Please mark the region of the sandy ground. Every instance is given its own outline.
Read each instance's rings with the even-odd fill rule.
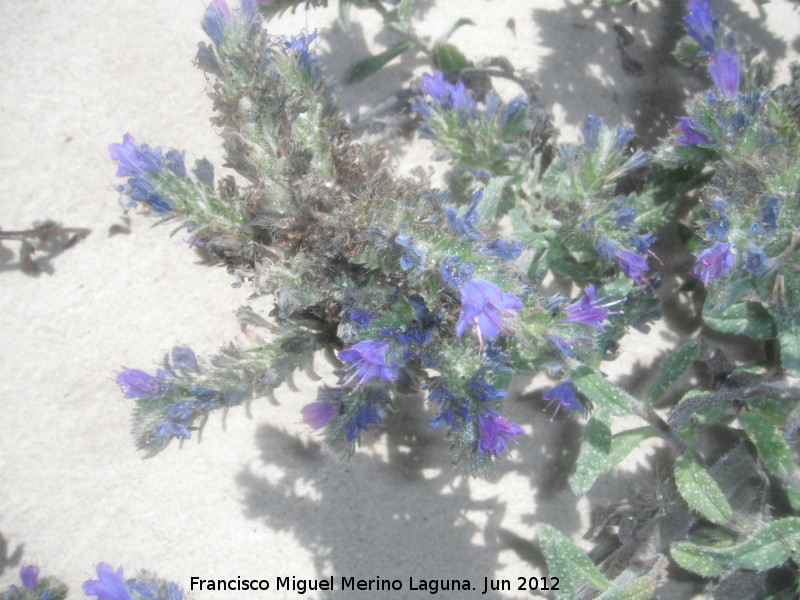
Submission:
[[[405,591],[379,595],[394,598],[425,598],[431,594],[408,590],[408,579],[469,579],[478,591],[446,597],[478,596],[485,577],[512,579],[543,574],[543,560],[535,540],[536,524],[546,521],[578,540],[588,525],[590,507],[645,488],[651,476],[639,467],[653,450],[645,450],[596,486],[587,498],[575,498],[566,483],[578,449],[562,440],[577,440],[581,425],[572,417],[549,423],[534,383],[521,379],[508,404],[510,417],[528,432],[491,482],[468,479],[450,466],[446,441],[428,427],[418,399],[401,406],[373,447],[360,451],[349,464],[337,463],[299,423],[301,406],[314,398],[312,382],[300,381],[300,392],[282,391],[280,407],[255,401],[249,419],[242,409],[211,420],[203,436],[145,462],[136,452],[128,432],[131,407],[111,380],[120,365],[149,369],[174,343],[190,344],[199,354],[210,355],[227,339],[242,338],[233,312],[248,301],[248,289],[234,289],[225,269],[202,266],[183,238],[137,214],[122,220],[107,145],[131,131],[141,143],[187,149],[187,163],[204,156],[221,165],[219,140],[208,123],[211,112],[203,75],[192,66],[204,4],[201,0],[29,1],[4,3],[0,25],[0,224],[4,230],[21,230],[46,219],[93,230],[87,238],[43,264],[38,277],[22,272],[4,250],[0,270],[0,590],[16,581],[19,565],[32,562],[69,584],[74,598],[99,561],[125,566],[127,575],[146,567],[188,588],[190,578],[267,578],[273,586],[266,592],[196,592],[196,598],[297,598],[297,592],[275,590],[275,577],[307,579],[342,577],[402,579]],[[534,72],[542,85],[541,100],[552,111],[565,139],[574,138],[587,112],[636,124],[645,144],[672,124],[688,91],[702,89],[708,82],[664,58],[679,33],[681,2],[638,1],[638,10],[585,8],[579,0],[420,2],[420,34],[434,39],[464,15],[480,25],[460,29],[452,39],[474,59],[503,55]],[[762,8],[749,0],[716,0],[715,7],[722,20],[764,51],[784,81],[787,63],[799,54],[800,14],[790,0],[776,0]],[[339,79],[352,58],[382,47],[387,39],[372,15],[355,13],[354,37],[347,37],[336,23],[336,4],[327,9],[289,14],[269,27],[280,34],[318,28],[325,71]],[[395,91],[400,82],[424,71],[423,61],[410,59],[394,64],[366,83],[336,91],[351,119]],[[608,368],[619,377],[648,366],[679,340],[664,327],[627,339],[623,356]],[[625,72],[610,26],[620,22],[638,37],[630,51],[645,71],[639,78]],[[429,147],[417,144],[412,154],[392,145],[400,172],[428,159]],[[514,591],[487,593],[488,598],[526,597]],[[265,313],[270,307],[264,298],[252,306]],[[131,233],[112,234],[123,224]],[[331,598],[353,597],[336,590]]]

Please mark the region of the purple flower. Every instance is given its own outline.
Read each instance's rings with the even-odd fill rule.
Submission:
[[[628,204],[620,207],[612,218],[616,226],[623,228],[632,226],[638,214],[638,210],[636,206]]]
[[[688,15],[683,19],[687,27],[687,33],[691,37],[708,53],[713,53],[716,47],[716,38],[719,28],[719,23],[712,15],[710,0],[690,0],[688,4]]]
[[[606,331],[601,323],[611,314],[619,314],[610,312],[607,307],[617,303],[621,301],[603,305],[598,304],[602,299],[596,301],[595,296],[596,291],[594,285],[588,285],[585,289],[585,295],[577,302],[563,309],[568,315],[561,320],[564,322],[581,323],[588,326],[596,327],[602,331]]]
[[[420,248],[415,244],[411,235],[406,233],[400,233],[395,237],[395,242],[404,248],[400,261],[401,268],[406,271],[412,269],[423,270],[427,255],[426,251]]]
[[[311,43],[316,39],[318,35],[316,30],[310,34],[302,33],[296,36],[283,36],[283,40],[287,48],[296,54],[298,63],[302,68],[315,77],[319,76],[319,69],[318,64],[320,59],[310,48]]]
[[[123,371],[119,372],[116,377],[116,382],[124,392],[126,398],[152,397],[158,395],[162,390],[163,380],[140,370],[123,367]]]
[[[131,176],[127,183],[117,186],[117,191],[130,197],[130,202],[124,205],[124,209],[126,210],[140,202],[148,204],[155,213],[160,214],[165,214],[174,210],[172,203],[166,198],[158,193],[148,178],[140,176]]]
[[[521,426],[511,423],[506,419],[497,413],[489,409],[484,409],[479,418],[479,426],[480,434],[479,451],[482,453],[489,452],[495,455],[502,453],[512,436],[524,434],[524,430]]]
[[[387,354],[391,344],[390,340],[366,340],[339,352],[340,359],[354,364],[346,370],[354,372],[344,383],[345,385],[357,378],[356,387],[360,387],[370,380],[377,377],[385,381],[395,381],[399,375],[400,368],[396,362],[387,358]]]
[[[626,249],[616,250],[615,255],[620,265],[627,275],[633,279],[638,283],[642,283],[645,279],[642,274],[650,269],[645,258],[633,251]]]
[[[116,572],[112,566],[107,563],[99,563],[96,568],[98,579],[88,580],[83,583],[83,591],[88,596],[95,596],[100,600],[133,600],[123,576],[123,570],[121,566]]]
[[[777,196],[772,196],[767,199],[766,205],[762,208],[761,215],[761,221],[766,229],[775,230],[778,226],[778,220],[780,216],[779,199]]]
[[[193,400],[184,400],[175,403],[167,407],[165,412],[167,420],[156,427],[153,433],[159,437],[168,437],[170,436],[188,439],[192,436],[187,425],[195,415],[199,407],[197,402]]]
[[[702,144],[706,144],[710,142],[710,138],[703,133],[697,130],[697,125],[691,117],[684,117],[679,117],[679,123],[676,130],[683,135],[679,138],[678,138],[676,143],[681,146],[687,147]]]
[[[501,121],[504,126],[510,125],[517,117],[521,113],[528,110],[529,106],[529,100],[523,95],[518,95],[507,104],[503,110],[500,117]],[[487,103],[487,117],[490,118],[488,106],[488,100]]]
[[[512,260],[516,258],[522,253],[523,247],[520,242],[507,240],[501,238],[497,238],[482,245],[479,251],[484,254],[492,255],[503,259]]]
[[[304,406],[301,410],[303,417],[303,422],[312,429],[319,429],[327,425],[331,420],[339,411],[340,407],[340,403],[336,402],[326,402],[315,402]]]
[[[28,590],[34,590],[38,584],[39,580],[39,567],[36,565],[26,565],[21,567],[19,575],[23,585]]]
[[[558,404],[550,420],[552,422],[559,409],[570,411],[583,408],[581,404],[577,399],[576,392],[576,388],[571,379],[566,379],[553,388],[546,390],[543,394],[543,399],[548,402],[548,407],[554,403]]]
[[[616,135],[613,147],[617,151],[625,149],[633,138],[635,133],[635,128],[631,125],[624,125],[618,124],[616,127]]]
[[[509,334],[504,325],[503,316],[512,314],[512,310],[517,310],[523,307],[521,300],[511,293],[503,291],[494,284],[483,279],[475,278],[464,282],[461,288],[462,311],[456,329],[458,337],[463,335],[467,326],[476,326],[480,345],[483,349],[483,338],[495,338],[500,333]]]
[[[599,256],[605,260],[613,260],[617,251],[618,246],[614,241],[602,235],[596,243],[595,248]]]
[[[764,250],[757,245],[751,243],[745,252],[744,257],[744,265],[747,270],[754,275],[758,276],[763,275],[767,270],[768,266],[768,258]]]
[[[455,288],[459,288],[463,285],[463,281],[474,274],[474,268],[470,262],[459,262],[461,257],[455,256],[444,258],[440,264],[441,273],[443,281],[447,284]]]
[[[145,144],[138,146],[130,133],[124,133],[122,144],[110,144],[108,148],[111,158],[119,164],[116,176],[121,177],[135,175],[146,177],[148,173],[157,173],[166,167],[159,148],[152,149]]]
[[[548,342],[559,352],[563,355],[570,358],[576,356],[572,346],[574,342],[562,336],[554,334],[546,334],[545,337]]]
[[[638,254],[646,254],[648,251],[650,246],[657,242],[658,238],[651,234],[646,234],[642,235],[636,234],[631,234],[629,239]]]
[[[195,353],[190,347],[185,345],[183,346],[175,346],[172,350],[172,360],[175,368],[187,370],[199,370],[199,366],[197,362]]]
[[[347,316],[351,322],[356,323],[358,329],[364,328],[369,326],[377,317],[367,310],[350,307],[346,311]]]
[[[451,84],[445,81],[443,73],[437,70],[432,75],[426,74],[422,75],[421,80],[422,87],[435,103],[443,108],[456,111],[465,110],[468,112],[474,112],[476,108],[476,101],[466,88],[463,82],[459,81],[455,84]]]
[[[477,207],[481,200],[483,195],[483,187],[474,193],[470,207],[467,209],[463,215],[459,216],[455,208],[446,205],[444,209],[449,222],[451,231],[459,234],[474,240],[480,240],[484,236],[474,228],[481,217],[477,211]]]
[[[587,115],[582,128],[582,132],[586,146],[591,150],[595,148],[598,142],[600,131],[603,121],[604,120],[593,113]]]
[[[727,50],[720,47],[710,59],[709,68],[713,81],[720,92],[725,96],[732,97],[738,94],[739,88],[740,71],[738,57],[735,50]]]
[[[691,274],[701,280],[707,285],[718,278],[732,267],[734,263],[734,256],[729,243],[716,242],[713,247],[705,250],[698,255],[697,260],[691,271]]]
[[[217,47],[221,46],[223,39],[223,33],[226,26],[232,19],[231,11],[224,0],[212,0],[207,9],[201,22],[202,28]]]

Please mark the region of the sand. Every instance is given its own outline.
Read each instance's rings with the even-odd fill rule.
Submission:
[[[204,5],[201,0],[30,1],[4,4],[0,33],[0,195],[3,230],[23,230],[44,219],[92,230],[90,235],[52,258],[39,254],[42,270],[37,276],[21,271],[6,250],[0,254],[0,401],[0,590],[15,582],[20,565],[32,562],[69,585],[75,598],[100,561],[124,566],[126,575],[149,568],[189,589],[190,577],[267,579],[271,590],[259,592],[196,592],[195,598],[298,598],[299,590],[276,590],[278,576],[310,581],[335,577],[337,591],[308,593],[301,597],[427,598],[428,591],[411,591],[411,580],[468,579],[477,591],[439,595],[454,598],[479,596],[485,576],[512,581],[546,573],[536,541],[536,524],[547,522],[579,541],[589,522],[591,507],[643,491],[652,481],[641,467],[655,449],[645,449],[580,499],[570,492],[566,481],[576,456],[581,420],[571,417],[549,422],[535,381],[520,378],[508,403],[509,417],[527,430],[491,481],[469,479],[451,465],[446,440],[428,427],[422,398],[405,398],[371,447],[361,449],[348,464],[338,463],[300,423],[300,406],[314,399],[314,383],[301,379],[298,392],[280,390],[280,407],[263,400],[210,421],[202,437],[143,461],[128,434],[131,408],[112,380],[122,365],[150,369],[176,343],[188,344],[201,355],[211,355],[228,339],[244,340],[233,313],[244,303],[265,314],[270,300],[250,301],[248,288],[235,289],[224,268],[203,266],[180,231],[174,235],[138,214],[121,215],[108,146],[130,131],[140,143],[185,149],[188,163],[204,155],[217,165],[223,163],[219,140],[208,121],[212,113],[203,74],[192,66]],[[705,76],[680,67],[667,58],[682,13],[680,3],[647,1],[613,11],[562,0],[529,2],[466,0],[462,2],[418,2],[425,17],[419,35],[435,38],[463,15],[479,24],[461,29],[451,38],[475,60],[500,55],[533,72],[541,83],[540,99],[552,112],[565,140],[577,139],[579,124],[590,110],[612,122],[633,122],[647,144],[673,124],[687,95],[708,85]],[[781,81],[788,80],[786,65],[799,54],[797,3],[778,0],[762,7],[748,0],[717,1],[716,13],[741,36],[763,48]],[[319,50],[326,73],[339,80],[354,57],[386,46],[379,21],[365,11],[355,11],[352,38],[340,31],[334,2],[327,10],[299,10],[269,25],[277,33],[320,30]],[[337,96],[351,119],[426,70],[425,61],[408,58],[355,87],[336,86]],[[612,376],[623,377],[651,365],[681,338],[666,325],[626,340],[622,357],[607,367]],[[340,577],[400,579],[403,591],[355,594],[339,591]],[[391,157],[401,174],[430,161],[430,145],[394,143]],[[630,51],[645,72],[635,77],[623,68],[611,26],[622,23],[638,38]],[[487,593],[488,599],[529,597],[519,590]]]

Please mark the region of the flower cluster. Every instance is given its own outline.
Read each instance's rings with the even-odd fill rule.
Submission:
[[[84,582],[82,587],[86,596],[94,597],[98,600],[183,600],[188,597],[180,586],[173,582],[159,579],[145,572],[141,573],[137,578],[124,579],[122,566],[115,570],[109,563],[99,563],[96,568],[97,579],[91,579]]]

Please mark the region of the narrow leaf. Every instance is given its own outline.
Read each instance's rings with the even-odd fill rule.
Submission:
[[[495,177],[485,188],[482,199],[478,205],[477,210],[480,217],[479,222],[479,226],[492,228],[495,224],[496,217],[500,199],[504,188],[511,176]]]
[[[547,524],[540,524],[539,529],[539,539],[542,550],[545,556],[550,575],[558,577],[560,590],[558,594],[558,598],[575,598],[575,583],[580,582],[600,590],[605,590],[611,587],[611,583],[607,580],[592,562],[588,556],[559,531]]]
[[[711,328],[724,333],[741,334],[755,339],[766,340],[776,338],[776,325],[775,321],[768,311],[758,302],[746,302],[735,304],[724,310],[720,311],[714,310],[707,300],[703,313],[703,319]]]
[[[623,583],[604,592],[595,600],[650,600],[656,587],[656,580],[652,577],[644,576],[639,578]]]
[[[690,368],[699,355],[700,346],[692,341],[683,345],[670,354],[664,363],[649,390],[647,396],[647,401],[651,403],[655,402],[661,398],[671,386],[674,383]]]
[[[609,462],[609,455],[611,451],[612,437],[609,424],[610,418],[604,411],[598,410],[591,416],[584,429],[583,438],[575,472],[570,479],[570,486],[576,495],[582,495],[589,491],[596,479],[610,469]]]
[[[358,82],[373,74],[382,68],[386,64],[412,47],[411,43],[407,41],[401,41],[381,53],[363,60],[351,66],[345,75],[344,79],[344,83],[350,85]]]
[[[457,30],[463,26],[468,25],[476,25],[471,19],[467,18],[459,18],[450,28],[446,33],[436,40],[435,45],[440,46],[445,45],[449,39]]]
[[[778,336],[780,343],[781,361],[784,368],[796,377],[800,377],[800,320],[796,320],[786,323],[778,322]]]
[[[614,416],[626,416],[631,414],[631,398],[627,393],[609,382],[588,366],[581,366],[572,371],[571,377],[580,392],[610,414]]]
[[[400,23],[404,27],[408,26],[415,2],[415,0],[401,0],[400,4],[397,10]]]
[[[680,542],[673,545],[670,552],[673,558],[682,566],[699,574],[709,576],[716,575],[730,568],[739,568],[763,571],[780,565],[797,552],[800,541],[800,517],[787,517],[770,522],[751,535],[743,542],[731,546],[715,547],[702,546],[688,542]]]
[[[758,451],[759,455],[768,469],[777,476],[787,478],[794,472],[795,466],[791,452],[785,440],[778,430],[762,416],[754,412],[747,412],[739,414],[739,420],[748,436]]]
[[[733,512],[724,495],[717,484],[702,466],[685,453],[674,463],[675,481],[679,492],[689,506],[714,523],[723,524],[730,522],[733,516]]]

